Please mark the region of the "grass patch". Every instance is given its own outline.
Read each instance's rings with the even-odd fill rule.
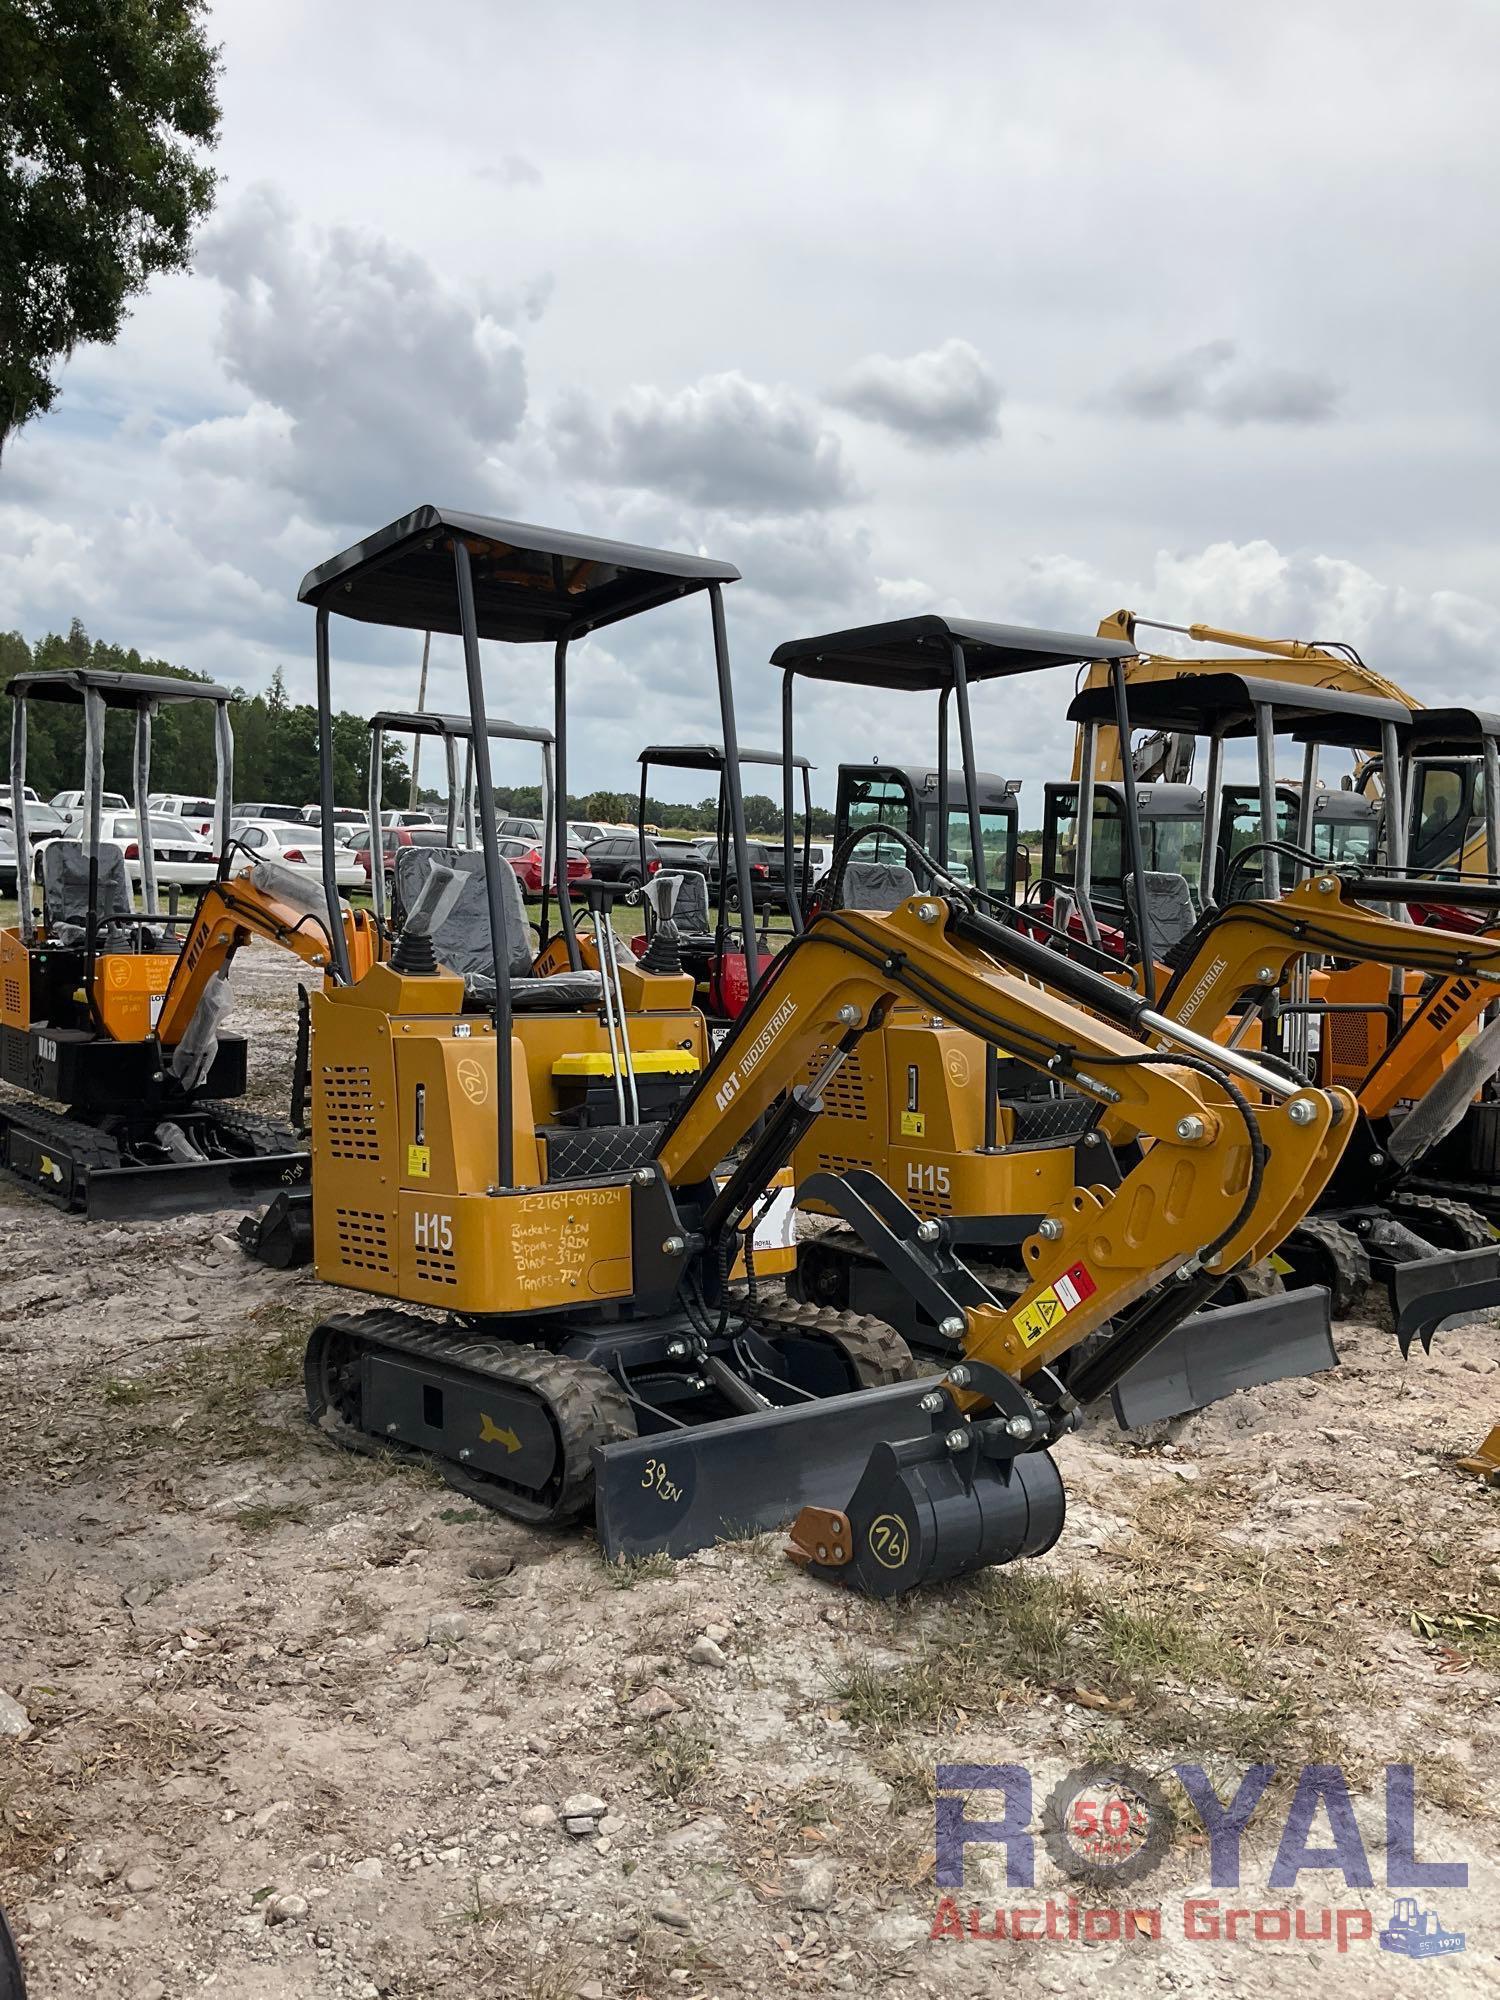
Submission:
[[[15,1797],[13,1788],[0,1788],[0,1876],[36,1877],[49,1865],[54,1849],[64,1841],[66,1830],[63,1822],[53,1815],[47,1806],[34,1801],[23,1802]]]
[[[1265,1663],[1238,1633],[1202,1612],[1183,1613],[1177,1597],[1157,1581],[1125,1583],[1109,1602],[1078,1580],[1019,1566],[985,1576],[942,1618],[917,1656],[891,1670],[859,1658],[846,1663],[833,1688],[846,1719],[880,1746],[881,1774],[912,1805],[930,1795],[930,1759],[913,1750],[912,1735],[939,1733],[1049,1691],[1105,1717],[1116,1711],[1132,1746],[1171,1749],[1204,1758],[1279,1759],[1309,1743],[1319,1718],[1289,1693],[1254,1700],[1266,1683]]]
[[[132,1378],[110,1378],[102,1381],[99,1391],[102,1402],[109,1407],[133,1407],[146,1403],[158,1392],[150,1382]]]
[[[644,1758],[651,1787],[659,1797],[675,1802],[684,1802],[692,1796],[699,1781],[712,1767],[715,1760],[714,1740],[704,1731],[686,1723],[652,1729],[646,1741]]]
[[[261,1502],[251,1504],[237,1511],[232,1518],[236,1526],[251,1534],[265,1534],[287,1525],[305,1525],[310,1518],[311,1510],[307,1502]]]
[[[671,1574],[675,1567],[674,1559],[665,1553],[659,1551],[639,1557],[623,1557],[613,1560],[601,1559],[601,1566],[605,1579],[611,1587],[621,1590],[632,1588],[639,1583]]]
[[[834,1690],[848,1720],[889,1743],[911,1728],[939,1728],[964,1713],[991,1711],[1007,1700],[1049,1687],[1066,1694],[1081,1689],[1113,1702],[1154,1697],[1162,1680],[1246,1683],[1242,1658],[1226,1643],[1144,1592],[1107,1604],[1075,1578],[1060,1579],[1026,1566],[986,1576],[969,1594],[962,1611],[943,1618],[923,1655],[892,1673],[860,1660],[852,1664]]]

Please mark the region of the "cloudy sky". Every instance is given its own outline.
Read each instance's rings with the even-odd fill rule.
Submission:
[[[156,284],[114,348],[75,356],[56,412],[21,434],[0,465],[0,624],[35,637],[80,615],[92,632],[253,687],[282,662],[296,691],[310,690],[311,616],[294,602],[306,569],[423,500],[716,554],[743,569],[727,597],[743,739],[775,737],[777,679],[765,659],[779,639],[930,607],[1087,630],[1112,609],[1353,643],[1381,670],[1424,696],[1499,698],[1500,556],[1496,547],[1500,13],[1489,0],[1328,0],[1233,9],[1169,0],[827,5],[459,1],[428,10],[377,0],[219,0],[213,26],[224,47],[223,193],[190,276]],[[642,742],[715,728],[706,610],[700,601],[612,631],[578,658],[574,782],[625,783]],[[1064,674],[976,696],[982,761],[1036,783],[1064,769]],[[922,753],[927,715],[843,692],[808,701],[805,746],[819,761]],[[348,706],[415,697],[412,637],[335,623],[335,658]],[[537,718],[539,656],[488,649],[497,710]],[[457,649],[435,641],[434,704],[457,700]]]

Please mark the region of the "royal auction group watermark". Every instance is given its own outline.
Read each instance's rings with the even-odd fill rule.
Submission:
[[[1272,1764],[1251,1765],[1225,1798],[1200,1765],[1184,1763],[1171,1768],[1184,1799],[1175,1812],[1161,1781],[1128,1765],[1110,1764],[1072,1770],[1039,1802],[1031,1771],[1020,1764],[946,1764],[938,1766],[935,1815],[937,1904],[931,1928],[932,1940],[1083,1944],[1157,1942],[1170,1933],[1190,1943],[1303,1944],[1343,1954],[1368,1945],[1416,1959],[1462,1953],[1467,1935],[1442,1923],[1434,1899],[1468,1889],[1468,1862],[1418,1858],[1415,1771],[1410,1763],[1385,1766],[1379,1883],[1345,1773],[1337,1763],[1300,1766],[1288,1803],[1273,1812],[1268,1794],[1278,1773]],[[1210,1891],[1167,1902],[1141,1894],[1141,1886],[1160,1866],[1185,1815],[1207,1847]],[[982,1907],[963,1891],[971,1848],[1002,1856],[1006,1901]],[[1256,1814],[1259,1844],[1277,1843],[1260,1893],[1245,1894],[1244,1838]],[[1039,1900],[1020,1893],[1036,1889],[1039,1846],[1076,1889]],[[1383,1922],[1367,1900],[1334,1903],[1323,1898],[1339,1889],[1393,1897]]]

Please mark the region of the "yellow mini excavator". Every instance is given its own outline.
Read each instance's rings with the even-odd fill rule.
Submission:
[[[223,1029],[229,961],[252,936],[267,938],[321,969],[332,957],[330,908],[286,870],[259,870],[231,879],[229,828],[232,752],[226,688],[160,676],[71,669],[16,675],[5,688],[12,701],[12,806],[20,897],[17,924],[0,931],[0,1079],[17,1093],[0,1096],[0,1162],[30,1188],[87,1216],[136,1218],[224,1206],[303,1181],[309,1158],[298,1134],[227,1103],[245,1090],[245,1038]],[[147,807],[152,716],[163,703],[211,702],[217,742],[216,848],[202,893],[182,914],[160,907],[156,862],[193,862],[158,839]],[[26,721],[29,705],[36,701],[77,703],[85,718],[85,801],[78,836],[49,840],[33,854],[25,822]],[[104,723],[107,711],[122,709],[135,715],[135,833],[126,846],[101,840]],[[368,924],[333,902],[345,956],[363,963],[373,944]],[[33,881],[41,882],[42,919],[33,911]],[[131,875],[138,879],[143,907],[137,910]]]
[[[814,1571],[883,1595],[1046,1549],[1062,1529],[1063,1487],[1048,1448],[1078,1416],[1053,1364],[1108,1323],[1082,1385],[1096,1394],[1289,1229],[1335,1169],[1354,1104],[1164,1020],[1148,1003],[956,898],[913,894],[886,912],[827,909],[789,941],[710,1060],[686,976],[620,965],[605,885],[596,886],[592,965],[571,925],[537,957],[517,927],[495,838],[480,648],[484,640],[553,646],[558,802],[566,798],[566,687],[570,645],[605,626],[697,592],[708,597],[734,864],[751,908],[722,588],[737,572],[717,562],[423,507],[310,573],[300,595],[316,609],[319,709],[331,714],[330,624],[334,615],[460,635],[474,734],[482,865],[432,867],[388,960],[357,973],[336,935],[334,977],[311,999],[316,1266],[322,1280],[427,1310],[339,1312],[313,1330],[305,1362],[310,1413],[334,1442],[433,1457],[456,1487],[499,1510],[536,1523],[594,1515],[607,1554],[684,1553],[723,1535],[798,1519],[796,1549]],[[878,1175],[828,1176],[824,1196],[962,1345],[943,1380],[902,1380],[903,1344],[865,1322],[760,1313],[752,1257],[741,1289],[727,1282],[735,1259],[842,1067],[900,1004],[941,1009],[984,1043],[1086,1097],[1131,1160],[1117,1187],[1078,1181],[1049,1202],[1020,1251],[1026,1280],[1018,1299],[1000,1302]],[[448,939],[467,902],[481,912],[488,962],[460,967]],[[649,1107],[640,1102],[641,1055],[652,1050],[690,1058]],[[600,1055],[599,1090],[571,1095]]]

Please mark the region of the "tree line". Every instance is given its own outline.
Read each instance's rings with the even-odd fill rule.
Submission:
[[[267,691],[232,690],[235,800],[273,800],[298,805],[318,799],[318,721],[315,707],[290,701],[279,667]],[[86,669],[143,674],[203,685],[210,677],[90,636],[77,618],[66,635],[48,634],[30,646],[20,633],[0,634],[0,686],[18,672]],[[203,701],[164,704],[152,721],[151,791],[211,795],[216,767],[212,704]],[[43,799],[83,784],[84,724],[81,703],[33,701],[28,706],[27,779]],[[336,797],[361,805],[367,797],[369,738],[365,718],[342,711],[333,716],[332,743]],[[134,714],[116,710],[107,717],[104,786],[133,799]],[[406,804],[409,779],[400,744],[384,745],[382,789],[386,804]]]
[[[319,794],[318,720],[315,706],[291,701],[279,666],[265,691],[232,690],[235,801],[269,801],[294,806],[316,802]],[[91,636],[76,618],[66,635],[51,633],[31,644],[18,632],[0,634],[0,686],[17,673],[76,668],[150,674],[204,685],[210,677]],[[152,722],[151,790],[209,796],[214,785],[215,757],[212,709],[206,701],[164,704]],[[83,783],[84,737],[82,707],[68,702],[32,702],[28,714],[28,781],[44,800]],[[362,809],[368,799],[369,735],[366,717],[340,710],[332,719],[335,802]],[[127,711],[110,714],[106,728],[104,786],[133,798],[133,717]],[[647,797],[646,823],[712,835],[717,825],[717,798],[690,803]],[[635,824],[639,792],[596,790],[568,797],[568,818]],[[382,745],[382,800],[390,808],[411,804],[407,747],[397,739]],[[499,812],[536,817],[542,810],[541,786],[495,785]],[[780,835],[780,805],[764,794],[745,797],[746,829],[753,835]],[[833,813],[814,808],[813,833],[832,832]],[[442,807],[443,794],[424,785],[420,801],[429,808]],[[429,743],[423,754],[434,764],[442,762]]]

